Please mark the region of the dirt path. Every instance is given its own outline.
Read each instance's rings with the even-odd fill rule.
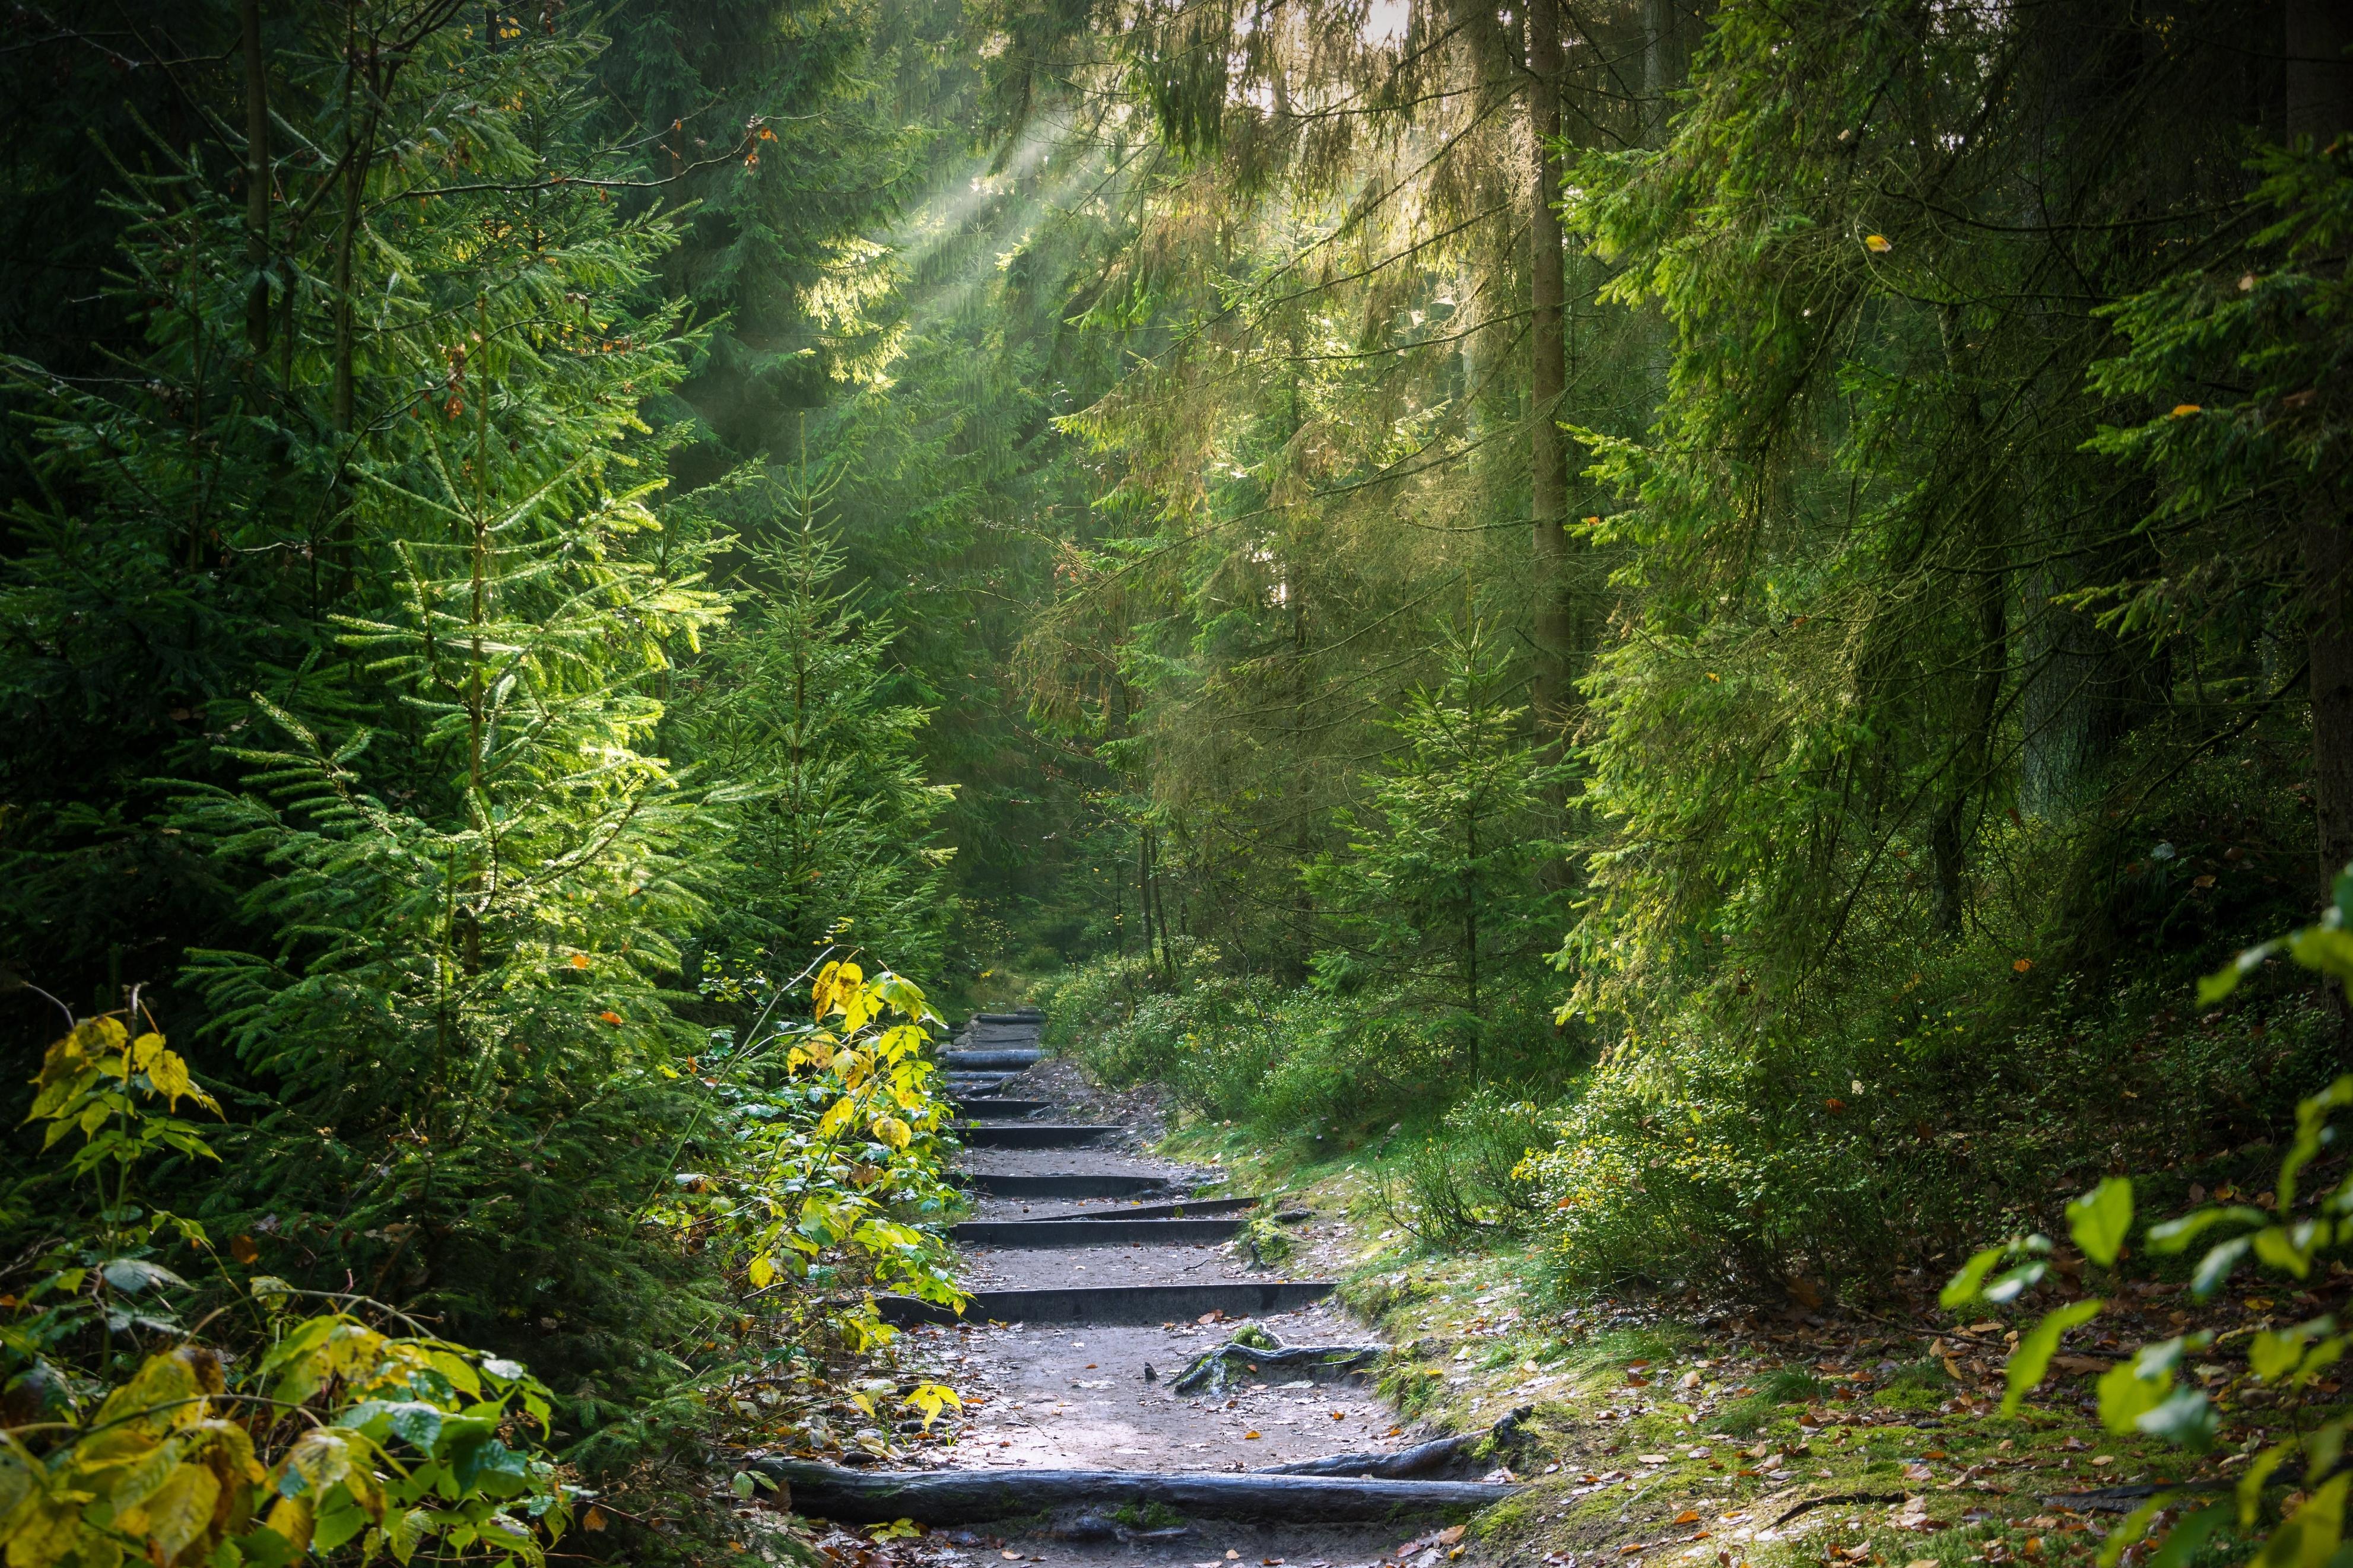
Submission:
[[[1289,1216],[1306,1240],[1290,1271],[1257,1268],[1246,1242],[1159,1238],[1170,1205],[1192,1197],[1235,1199],[1216,1171],[1173,1164],[1145,1150],[1162,1130],[1161,1106],[1150,1097],[1107,1096],[1089,1089],[1066,1062],[1040,1062],[994,1087],[976,1071],[961,1077],[969,1106],[986,1095],[1046,1102],[1048,1108],[997,1125],[1095,1124],[1121,1129],[1071,1147],[969,1149],[962,1166],[976,1189],[971,1221],[1053,1225],[1022,1233],[1013,1244],[962,1247],[960,1281],[976,1299],[965,1321],[910,1326],[899,1358],[903,1373],[931,1373],[964,1393],[965,1423],[953,1444],[931,1447],[925,1473],[985,1471],[1017,1479],[1044,1470],[1238,1475],[1338,1454],[1391,1454],[1432,1436],[1401,1425],[1374,1387],[1374,1368],[1264,1370],[1242,1356],[1224,1386],[1179,1394],[1173,1386],[1188,1364],[1250,1325],[1290,1346],[1377,1346],[1377,1336],[1327,1299],[1272,1313],[1219,1308],[1143,1321],[1121,1287],[1181,1286],[1227,1291],[1237,1302],[1271,1280],[1315,1290],[1315,1216]],[[1296,1568],[1478,1561],[1444,1517],[1330,1525],[1239,1523],[1133,1505],[1063,1507],[1019,1520],[936,1524],[922,1539],[893,1543],[892,1562],[1063,1565],[1282,1564]],[[1035,1048],[1036,1022],[985,1019],[957,1043],[995,1055]],[[1119,1230],[1134,1238],[1096,1245],[1030,1245],[1030,1237],[1082,1243],[1063,1232],[1145,1209]],[[1044,1178],[1089,1178],[1071,1186],[1151,1185],[1128,1195],[1055,1195]],[[990,1311],[997,1300],[1019,1300],[1032,1315],[1008,1321]],[[1222,1223],[1237,1227],[1249,1218],[1225,1204]],[[837,1557],[860,1549],[837,1535]],[[1471,1479],[1460,1468],[1432,1473]]]

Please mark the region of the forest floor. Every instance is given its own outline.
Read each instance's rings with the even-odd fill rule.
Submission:
[[[1938,1568],[2089,1562],[2105,1533],[2158,1482],[2226,1480],[2270,1433],[2257,1391],[2236,1390],[2238,1447],[2198,1460],[2099,1428],[2088,1382],[2128,1345],[2180,1331],[2179,1287],[2137,1287],[2068,1344],[2041,1395],[2013,1418],[1999,1415],[2010,1323],[1940,1321],[1925,1282],[1869,1310],[1658,1299],[1564,1299],[1548,1289],[1543,1260],[1516,1244],[1451,1255],[1422,1247],[1392,1219],[1368,1165],[1346,1157],[1306,1165],[1267,1154],[1233,1130],[1195,1127],[1143,1148],[1166,1114],[1156,1094],[1117,1097],[1087,1089],[1069,1063],[1047,1063],[1023,1091],[1085,1105],[1084,1121],[1120,1119],[1139,1129],[1125,1149],[977,1152],[970,1159],[991,1169],[1150,1171],[1188,1180],[1222,1173],[1224,1193],[1263,1194],[1311,1217],[1283,1228],[1293,1250],[1262,1265],[1244,1239],[1212,1247],[967,1252],[972,1289],[1273,1278],[1340,1279],[1339,1293],[1314,1308],[1261,1320],[1287,1342],[1385,1344],[1377,1384],[1246,1385],[1192,1399],[1170,1393],[1170,1375],[1234,1330],[1232,1322],[1057,1329],[1028,1324],[913,1331],[892,1350],[896,1373],[935,1376],[965,1393],[964,1420],[916,1461],[929,1468],[1242,1470],[1335,1451],[1386,1451],[1442,1433],[1481,1432],[1517,1407],[1534,1407],[1507,1447],[1481,1453],[1474,1468],[1523,1488],[1461,1527],[1271,1528],[1115,1513],[934,1531],[888,1543],[839,1531],[825,1542],[837,1564],[1031,1563],[1071,1568],[1260,1563],[1323,1568],[1365,1565],[1676,1563],[1693,1568]],[[2313,1316],[2316,1298],[2275,1290],[2226,1303],[2223,1338]],[[979,1199],[974,1217],[1031,1217],[1049,1205]],[[2214,1387],[2232,1374],[2201,1364],[2195,1374]]]

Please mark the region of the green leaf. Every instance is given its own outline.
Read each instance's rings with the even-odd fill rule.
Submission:
[[[2265,1382],[2273,1381],[2292,1369],[2302,1357],[2303,1338],[2300,1332],[2292,1330],[2284,1332],[2258,1331],[2251,1341],[2248,1355],[2251,1369]]]
[[[2104,1267],[2113,1266],[2128,1234],[2134,1213],[2132,1184],[2128,1178],[2110,1177],[2102,1181],[2092,1192],[2067,1204],[2066,1214],[2073,1238],[2086,1256]]]
[[[1947,1310],[1957,1310],[1978,1300],[1985,1278],[2007,1253],[2007,1247],[1996,1247],[1976,1252],[1943,1289],[1939,1298],[1940,1305]]]
[[[2225,1221],[2260,1226],[2269,1219],[2262,1211],[2243,1205],[2227,1207],[2208,1207],[2148,1227],[2144,1238],[2152,1252],[2170,1255],[2179,1253],[2206,1230]]]
[[[2311,1263],[2310,1253],[2316,1228],[2312,1221],[2304,1221],[2292,1229],[2271,1226],[2252,1237],[2253,1251],[2261,1261],[2301,1279],[2308,1276]]]
[[[2007,1393],[2001,1408],[2004,1415],[2014,1414],[2024,1394],[2041,1383],[2063,1333],[2097,1315],[2105,1303],[2099,1299],[2092,1298],[2066,1304],[2047,1314],[2022,1337],[2006,1366]]]
[[[2252,1245],[2247,1237],[2236,1237],[2221,1243],[2210,1249],[2200,1262],[2192,1278],[2191,1288],[2194,1294],[2201,1299],[2209,1296],[2225,1281],[2240,1261],[2246,1256]]]
[[[2230,965],[2201,979],[2199,985],[2200,1006],[2210,1006],[2223,1000],[2232,994],[2244,978],[2261,967],[2264,962],[2286,945],[2285,939],[2275,939],[2242,951]]]
[[[2112,1433],[2126,1434],[2137,1430],[2139,1418],[2158,1405],[2172,1389],[2174,1376],[2168,1367],[2151,1379],[2132,1361],[2116,1365],[2101,1376],[2097,1385],[2099,1414],[2103,1426]]]
[[[2135,1424],[2138,1430],[2159,1436],[2182,1447],[2201,1451],[2210,1445],[2219,1424],[2208,1396],[2200,1389],[2180,1388],[2137,1418]]]
[[[2230,1502],[2222,1502],[2211,1505],[2187,1516],[2173,1527],[2148,1568],[2184,1568],[2201,1546],[2220,1529],[2229,1522],[2235,1510]]]
[[[2134,1510],[2104,1541],[2097,1559],[2098,1568],[2115,1568],[2126,1550],[2139,1542],[2155,1519],[2173,1500],[2175,1494],[2161,1491]]]

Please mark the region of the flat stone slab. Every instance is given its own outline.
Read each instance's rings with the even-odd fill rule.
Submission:
[[[962,1172],[954,1176],[957,1184],[978,1194],[1012,1200],[1038,1200],[1105,1198],[1158,1195],[1179,1190],[1180,1184],[1164,1176],[1113,1173],[1019,1173]]]
[[[1044,1122],[1012,1122],[1000,1124],[980,1123],[959,1124],[955,1130],[958,1137],[969,1147],[1029,1149],[1075,1147],[1092,1143],[1104,1137],[1125,1132],[1127,1129],[1115,1125],[1090,1125]]]
[[[1018,1071],[1035,1065],[1045,1058],[1043,1051],[1036,1048],[1008,1048],[1004,1049],[951,1049],[940,1053],[939,1063],[952,1074],[971,1071]]]
[[[977,1292],[969,1297],[962,1320],[974,1321],[1155,1324],[1221,1312],[1234,1319],[1294,1310],[1332,1294],[1336,1280],[1303,1281],[1231,1281],[1131,1286],[1071,1287]],[[900,1326],[917,1323],[953,1324],[960,1315],[944,1307],[911,1297],[879,1296],[875,1301],[882,1321]]]
[[[985,1219],[960,1223],[950,1226],[950,1238],[960,1246],[1003,1248],[1092,1247],[1110,1245],[1200,1246],[1229,1240],[1246,1222],[1241,1216],[1182,1218],[1131,1218],[1106,1215],[1103,1216],[1081,1216],[1081,1221]]]
[[[1007,1099],[999,1097],[956,1095],[957,1107],[965,1116],[977,1120],[1016,1120],[1054,1109],[1052,1101]]]
[[[1034,1223],[1088,1221],[1201,1218],[1244,1213],[1264,1201],[1258,1197],[1241,1196],[1185,1200],[1160,1204],[1124,1205],[1034,1216]]]

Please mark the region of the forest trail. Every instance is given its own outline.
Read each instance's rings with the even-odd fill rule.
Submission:
[[[1407,1430],[1377,1393],[1375,1365],[1388,1347],[1331,1299],[1335,1281],[1309,1276],[1338,1230],[1299,1210],[1273,1217],[1302,1242],[1295,1272],[1258,1267],[1249,1236],[1256,1198],[1226,1190],[1222,1173],[1157,1158],[1145,1148],[1159,1121],[1147,1100],[1103,1109],[1067,1064],[1044,1058],[1036,1014],[977,1016],[944,1057],[967,1123],[961,1174],[974,1194],[969,1219],[954,1228],[961,1284],[973,1297],[963,1318],[908,1299],[885,1299],[883,1312],[908,1331],[900,1366],[956,1387],[965,1402],[964,1430],[917,1472],[855,1472],[770,1461],[771,1471],[791,1483],[795,1510],[860,1526],[912,1515],[930,1531],[897,1554],[939,1563],[1022,1562],[1054,1565],[1282,1563],[1293,1568],[1478,1561],[1452,1524],[1511,1489],[1500,1477],[1482,1484],[1433,1433]],[[1334,1475],[1269,1474],[1346,1456]],[[1224,1346],[1221,1368],[1185,1373]],[[1234,1345],[1264,1333],[1283,1347]]]

